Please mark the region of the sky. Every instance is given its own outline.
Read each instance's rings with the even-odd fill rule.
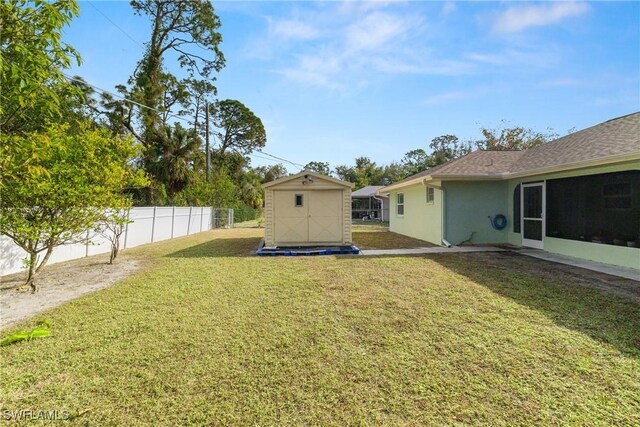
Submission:
[[[523,126],[543,133],[550,129],[562,135],[640,110],[640,2],[551,2],[301,1],[264,2],[222,1],[213,4],[221,20],[222,50],[227,64],[216,77],[219,99],[238,99],[263,120],[267,135],[265,151],[303,165],[311,161],[329,162],[330,166],[353,164],[356,157],[367,156],[380,165],[400,160],[406,152],[420,147],[428,151],[428,143],[439,135],[452,134],[463,140],[479,140],[481,127]],[[150,35],[150,23],[145,17],[135,16],[127,1],[80,1],[81,13],[64,31],[64,39],[79,51],[84,62],[70,71],[96,86],[110,90],[130,77]],[[253,157],[252,166],[273,164],[265,159]],[[177,64],[166,63],[171,71],[179,72]],[[298,171],[295,166],[285,164],[291,173]]]

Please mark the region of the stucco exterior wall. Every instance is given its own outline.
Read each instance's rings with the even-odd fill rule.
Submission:
[[[398,191],[391,192],[389,197],[390,207],[389,211],[390,231],[427,241],[434,244],[441,245],[442,233],[441,221],[442,217],[442,192],[439,188],[434,188],[434,202],[429,205],[426,201],[426,189],[423,185],[420,184]],[[404,193],[404,216],[397,215],[397,193]]]
[[[492,227],[489,217],[493,218],[496,214],[508,215],[508,208],[506,200],[506,196],[508,185],[506,181],[448,181],[442,183],[445,190],[445,213],[446,217],[445,226],[445,238],[451,244],[456,245],[471,238],[471,242],[475,244],[506,243],[508,238],[509,219],[506,229],[497,230]]]
[[[445,240],[455,245],[467,240],[473,231],[472,243],[486,244],[493,243],[508,243],[518,246],[522,245],[521,233],[513,233],[513,197],[515,188],[518,184],[564,178],[633,170],[640,170],[640,161],[630,162],[520,178],[503,181],[449,181],[434,183],[444,188],[445,211]],[[426,204],[425,186],[420,184],[390,192],[390,231],[428,241],[435,244],[442,244],[442,210],[443,192],[440,188],[435,188],[435,201],[430,206]],[[544,251],[616,265],[640,269],[640,248],[633,248],[548,237],[543,236]],[[498,214],[504,214],[507,218],[507,227],[503,230],[494,230],[487,216],[493,217]],[[405,196],[405,216],[397,216],[396,203],[398,192],[403,192]]]

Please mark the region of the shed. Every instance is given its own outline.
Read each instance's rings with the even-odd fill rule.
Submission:
[[[265,248],[271,248],[287,246],[311,246],[352,245],[351,221],[351,189],[353,184],[311,171],[303,172],[264,184],[265,192]]]

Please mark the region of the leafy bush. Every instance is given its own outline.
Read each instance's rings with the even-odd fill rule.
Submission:
[[[254,220],[262,216],[262,208],[253,208],[244,204],[240,204],[234,208],[234,223],[249,221]]]

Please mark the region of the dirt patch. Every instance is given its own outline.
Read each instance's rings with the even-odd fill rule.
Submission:
[[[353,240],[355,245],[361,249],[406,249],[432,247],[436,246],[431,243],[392,232],[384,230],[366,231],[359,230],[353,230]]]
[[[476,260],[481,259],[483,264],[491,268],[516,272],[522,272],[549,280],[553,280],[564,284],[582,286],[595,288],[607,293],[630,299],[640,305],[640,282],[582,268],[529,257],[513,252],[489,252],[484,253],[475,253],[466,255],[472,257]]]
[[[5,329],[29,317],[60,305],[79,296],[105,288],[112,285],[137,271],[141,265],[141,261],[132,258],[120,257],[116,260],[114,265],[108,265],[108,255],[100,255],[49,265],[36,278],[36,282],[41,289],[35,295],[28,291],[20,291],[16,289],[25,282],[25,274],[19,273],[0,277],[0,329]]]

